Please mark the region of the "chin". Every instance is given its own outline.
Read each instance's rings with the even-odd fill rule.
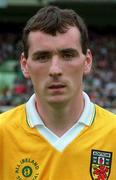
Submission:
[[[65,105],[63,104],[67,103],[67,98],[65,97],[52,97],[48,99],[47,102],[52,105]]]

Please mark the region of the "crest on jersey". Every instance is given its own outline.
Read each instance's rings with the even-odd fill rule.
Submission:
[[[92,178],[92,180],[108,180],[110,173],[111,168],[112,156],[112,152],[101,151],[97,150],[92,150],[91,155],[90,173]]]
[[[23,180],[28,178],[28,180],[34,180],[38,178],[39,174],[39,165],[35,160],[28,158],[24,158],[20,160],[17,164],[15,169],[16,179],[19,180]]]

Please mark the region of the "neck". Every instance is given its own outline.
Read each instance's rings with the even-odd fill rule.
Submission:
[[[37,100],[36,105],[37,110],[46,127],[56,134],[57,136],[61,136],[69,129],[79,120],[80,116],[81,115],[84,108],[84,101],[82,93],[79,98],[78,96],[78,99],[75,99],[74,101],[61,106],[61,105],[52,106],[47,104],[39,103],[41,102]]]

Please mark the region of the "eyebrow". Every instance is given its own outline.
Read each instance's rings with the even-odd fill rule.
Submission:
[[[39,50],[35,52],[34,52],[32,56],[32,58],[34,58],[39,55],[50,55],[54,54],[54,51],[46,50]],[[58,52],[60,54],[67,53],[71,53],[77,55],[78,53],[78,51],[76,49],[72,48],[68,48],[64,49],[60,49],[56,50],[55,54],[56,53]]]
[[[65,48],[67,49],[62,49],[58,50],[60,54],[61,53],[71,53],[77,55],[78,53],[78,51],[76,49],[72,48]]]
[[[34,59],[35,58],[39,55],[39,56],[44,55],[49,55],[53,52],[45,50],[44,50],[39,50],[37,51],[32,54],[32,58]]]

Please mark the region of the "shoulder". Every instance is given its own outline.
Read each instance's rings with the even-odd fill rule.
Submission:
[[[97,123],[99,120],[99,123],[103,125],[104,123],[105,126],[114,127],[116,130],[116,114],[114,114],[111,112],[97,105],[95,105],[96,107],[96,113],[95,118],[97,119]]]
[[[116,114],[113,113],[108,110],[105,109],[97,105],[95,105],[96,107],[96,113],[98,114],[95,114],[101,117],[103,117],[107,119],[112,118],[110,119],[115,119],[116,121]]]
[[[22,117],[25,113],[25,104],[18,106],[14,108],[12,108],[12,109],[0,114],[0,128],[5,126],[9,124],[9,125],[17,121],[17,123],[20,118],[21,120],[21,115]]]

